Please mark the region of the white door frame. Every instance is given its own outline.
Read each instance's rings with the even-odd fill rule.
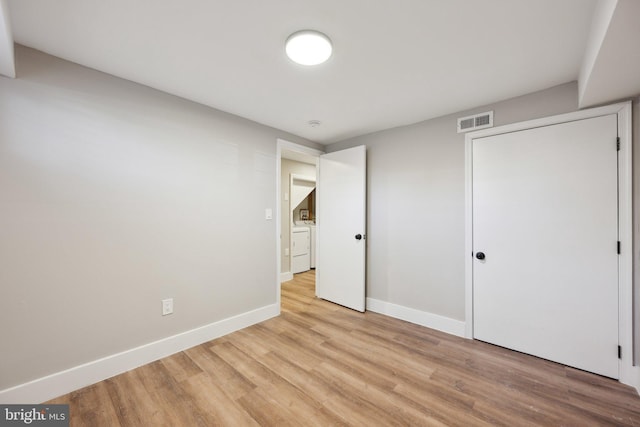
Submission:
[[[619,326],[618,339],[623,352],[619,364],[620,382],[640,389],[640,371],[638,367],[633,366],[633,256],[632,241],[633,235],[632,212],[632,118],[631,101],[621,103],[502,126],[469,133],[465,136],[465,319],[465,338],[473,339],[473,227],[472,214],[473,210],[472,185],[472,143],[474,139],[579,120],[614,114],[618,115],[618,133],[620,140],[620,148],[618,160],[618,186],[619,192],[618,205],[619,239],[621,243],[621,253],[619,257]]]
[[[322,151],[278,138],[277,140],[276,155],[276,204],[275,202],[276,211],[275,217],[276,223],[276,261],[277,265],[276,274],[276,298],[278,310],[278,314],[280,314],[281,298],[281,265],[282,261],[281,250],[281,237],[282,229],[281,220],[282,216],[281,207],[281,200],[282,196],[281,191],[281,160],[283,151],[291,151],[296,152],[314,157],[318,157],[325,152]],[[318,176],[317,166],[316,164],[316,176]],[[317,234],[320,229],[316,229]],[[316,180],[316,189],[318,184]]]

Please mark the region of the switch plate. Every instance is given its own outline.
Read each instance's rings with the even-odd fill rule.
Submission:
[[[285,256],[289,256],[289,248],[285,248],[284,253]]]
[[[170,299],[163,299],[162,302],[162,314],[163,316],[168,315],[173,313],[173,298],[168,298]]]
[[[284,196],[284,201],[288,201],[289,199],[289,193],[286,193],[285,191]]]
[[[272,209],[270,208],[266,208],[265,211],[265,219],[268,220],[272,220],[273,216]]]

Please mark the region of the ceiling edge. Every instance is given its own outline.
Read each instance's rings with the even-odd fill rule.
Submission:
[[[15,60],[13,34],[12,34],[10,22],[10,16],[7,1],[5,0],[0,0],[0,74],[12,78],[16,78],[15,67]]]
[[[603,45],[611,24],[615,10],[618,5],[618,0],[599,0],[594,11],[588,40],[583,57],[583,62],[580,70],[578,82],[579,97],[578,104],[582,109],[585,96],[590,84],[592,73],[595,67]]]

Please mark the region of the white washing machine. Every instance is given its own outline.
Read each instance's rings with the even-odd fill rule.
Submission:
[[[311,268],[311,259],[310,230],[308,226],[295,226],[292,230],[291,254],[292,260],[291,267],[293,275],[294,274],[307,271]]]
[[[316,225],[314,221],[296,221],[295,224],[299,227],[308,227],[310,231],[310,268],[315,270],[316,266]]]

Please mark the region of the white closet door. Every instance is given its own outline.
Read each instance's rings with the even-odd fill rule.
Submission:
[[[473,322],[474,338],[610,377],[618,379],[618,263],[616,115],[599,117],[473,140]]]

